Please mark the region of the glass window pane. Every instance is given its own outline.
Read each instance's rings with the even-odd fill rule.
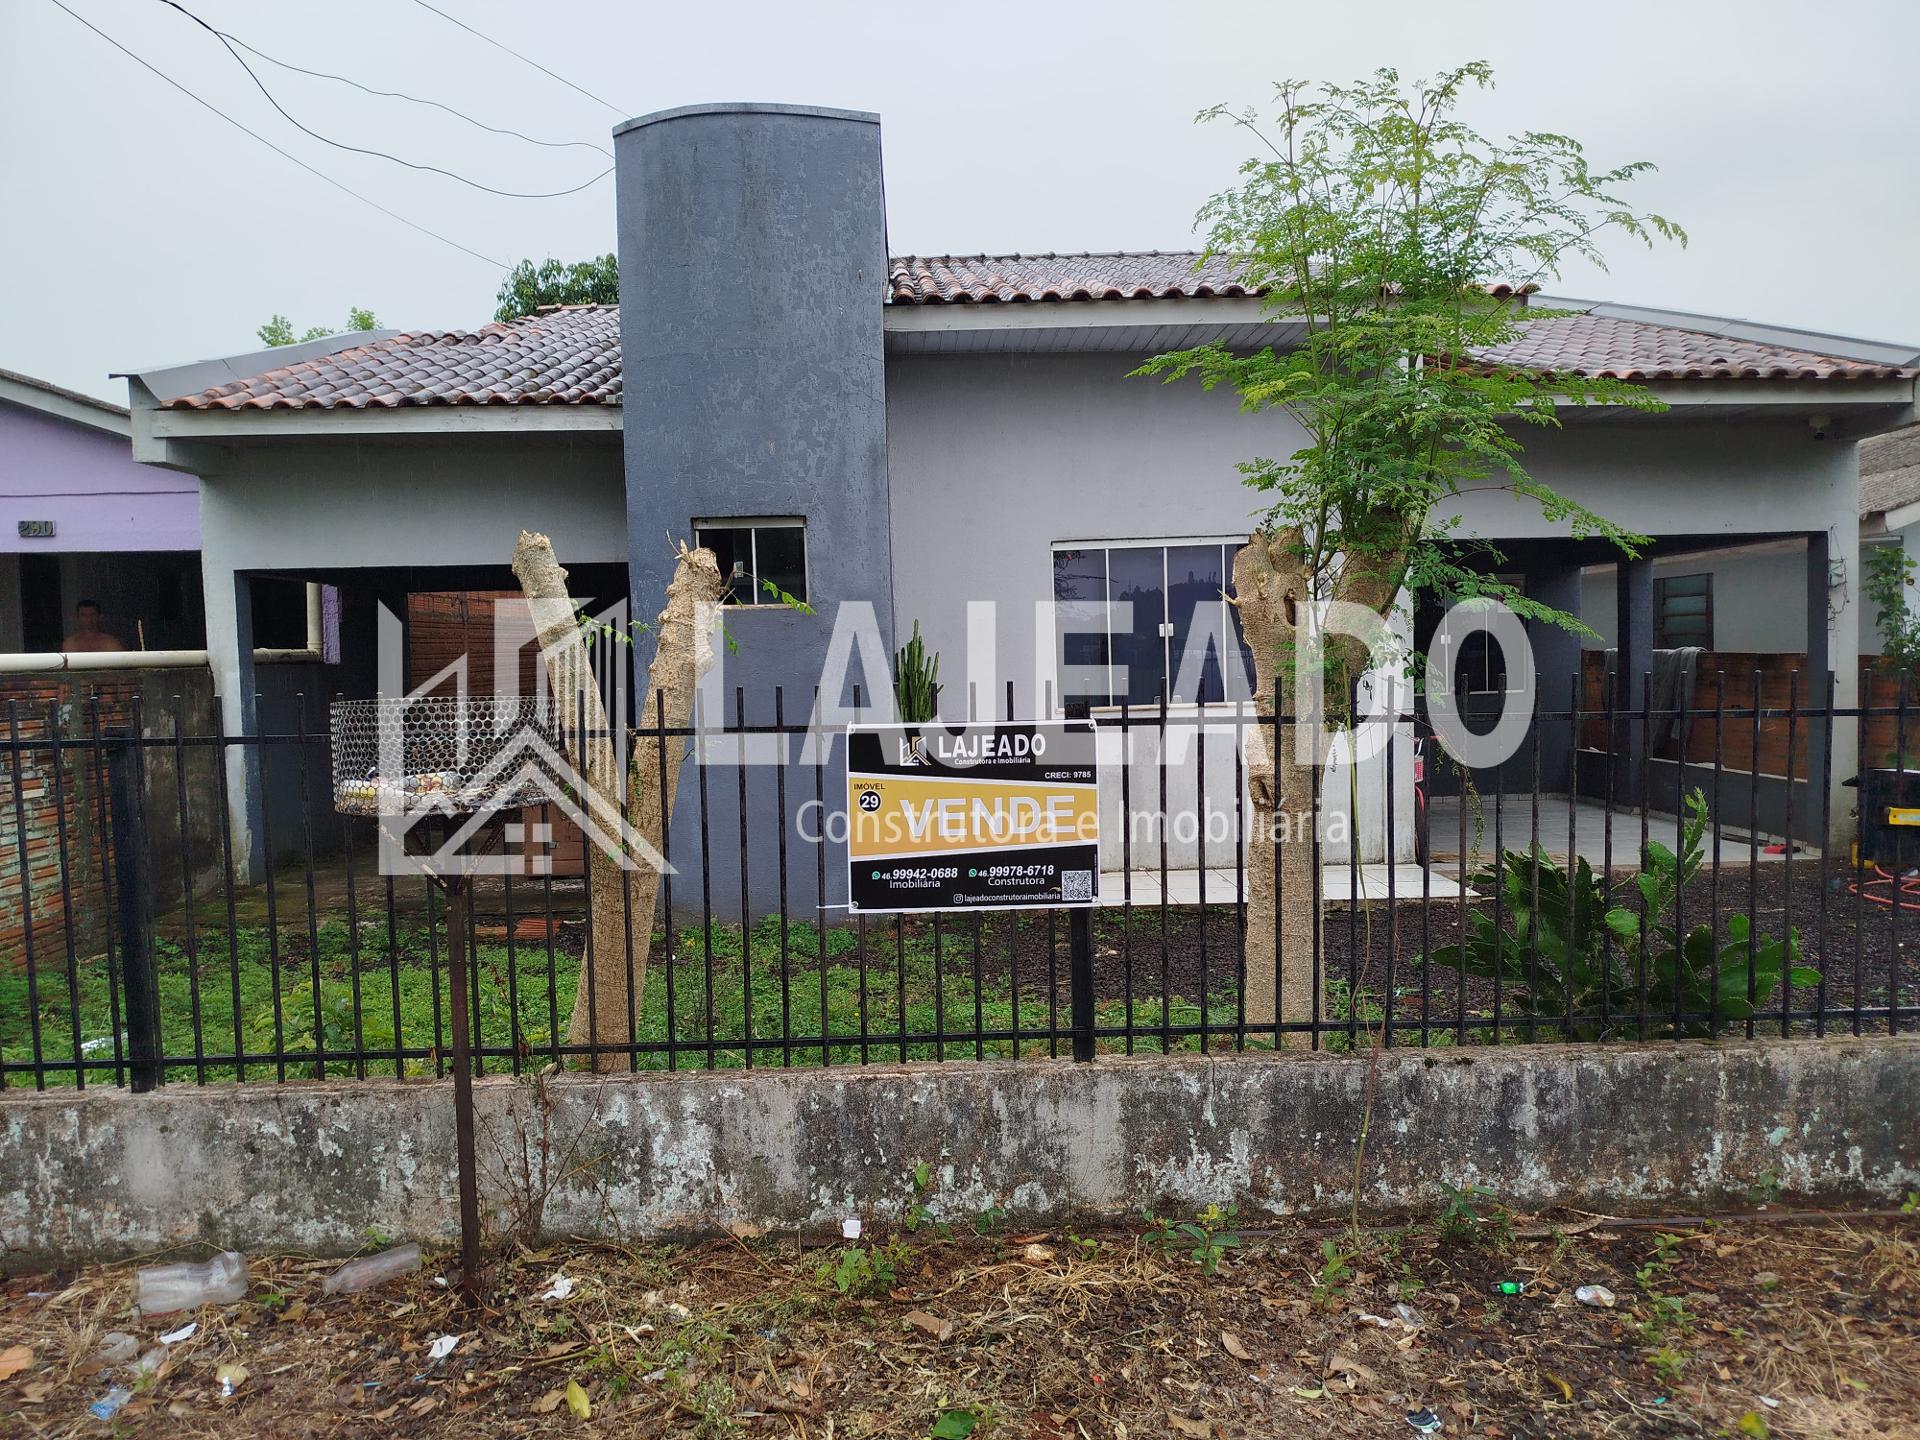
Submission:
[[[1095,667],[1104,675],[1110,658],[1106,633],[1107,553],[1102,547],[1055,551],[1053,589],[1057,609],[1056,623],[1060,626],[1061,666],[1069,672],[1074,667]],[[1070,672],[1057,677],[1060,699],[1085,699],[1094,704],[1111,703],[1111,679],[1105,679],[1096,687],[1072,682]]]
[[[771,583],[797,600],[807,601],[804,528],[796,526],[757,526],[756,537],[759,581]],[[754,586],[758,603],[780,603],[778,596],[768,594],[764,584]]]
[[[1221,598],[1224,586],[1221,545],[1217,544],[1194,546],[1171,546],[1166,549],[1167,609],[1171,625],[1172,701],[1183,703],[1199,703],[1224,699],[1220,658],[1225,646]]]
[[[1251,649],[1246,640],[1237,605],[1226,606],[1232,641],[1239,655],[1240,679],[1229,678],[1229,698],[1249,698],[1257,681],[1257,674]],[[1224,547],[1225,552],[1223,568],[1227,578],[1226,590],[1229,598],[1235,594],[1232,579],[1232,559],[1241,546],[1237,543],[1230,543]]]
[[[1108,551],[1111,598],[1117,605],[1131,604],[1130,620],[1119,607],[1113,613],[1113,658],[1116,692],[1135,704],[1156,703],[1166,679],[1166,646],[1159,629],[1167,614],[1163,568],[1166,552],[1158,546],[1114,548]]]
[[[752,552],[751,544],[752,532],[748,527],[696,527],[696,544],[713,550],[722,577],[732,577],[732,589],[727,598],[730,603],[752,603],[751,588],[746,572],[751,568]]]

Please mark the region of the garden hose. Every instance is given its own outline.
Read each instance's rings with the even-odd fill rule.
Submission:
[[[1848,891],[1864,901],[1911,910],[1920,911],[1920,872],[1897,878],[1876,863],[1872,867],[1873,878],[1858,879],[1848,884]]]

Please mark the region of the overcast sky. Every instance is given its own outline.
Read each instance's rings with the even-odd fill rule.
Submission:
[[[1247,142],[1227,126],[1191,123],[1206,104],[1264,102],[1275,78],[1350,78],[1387,64],[1411,76],[1479,57],[1496,66],[1499,88],[1472,100],[1467,118],[1484,130],[1551,129],[1579,137],[1599,165],[1644,157],[1661,166],[1640,197],[1690,231],[1691,247],[1617,248],[1609,275],[1576,269],[1553,287],[1562,292],[1920,343],[1920,103],[1912,86],[1920,8],[1910,0],[1819,6],[1806,3],[1392,4],[985,0],[958,7],[808,3],[435,0],[436,4],[609,102],[610,110],[406,0],[267,5],[239,0],[181,0],[190,11],[278,59],[448,103],[486,122],[548,140],[607,141],[617,118],[701,100],[773,100],[871,109],[882,113],[891,247],[896,254],[1189,248],[1197,204],[1230,183]],[[124,401],[107,372],[256,349],[255,327],[278,310],[300,327],[341,324],[353,304],[400,328],[468,328],[490,319],[500,268],[421,235],[300,170],[138,66],[46,0],[0,0],[0,275],[0,366]],[[564,199],[507,199],[308,139],[281,117],[210,34],[158,0],[64,0],[151,64],[311,165],[422,226],[499,261],[613,249],[612,177]],[[333,138],[453,170],[501,189],[551,191],[586,181],[607,163],[589,149],[539,149],[403,102],[253,63],[291,114]]]

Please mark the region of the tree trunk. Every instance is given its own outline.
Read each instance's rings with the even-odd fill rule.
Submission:
[[[586,837],[589,862],[589,943],[572,1009],[568,1038],[570,1045],[624,1047],[631,1043],[643,995],[661,873],[646,857],[630,855],[618,818],[632,835],[663,855],[681,765],[678,741],[642,733],[633,737],[623,797],[611,731],[562,569],[546,536],[523,531],[512,565],[529,602],[570,760],[584,781],[586,807],[603,833]],[[685,728],[690,724],[698,681],[712,662],[711,638],[700,622],[702,605],[718,603],[726,585],[711,551],[683,546],[656,629],[656,650],[639,714],[642,731]],[[595,1069],[622,1068],[626,1056],[595,1052]]]
[[[1298,720],[1283,720],[1277,732],[1281,753],[1274,756],[1274,699],[1289,694],[1297,630],[1311,594],[1310,580],[1297,558],[1298,532],[1257,535],[1234,556],[1235,599],[1256,672],[1256,709],[1263,722],[1248,732],[1246,749],[1251,818],[1246,865],[1245,1020],[1250,1027],[1308,1021],[1324,1014],[1319,958],[1314,941],[1319,878],[1314,874],[1317,765],[1298,761]],[[1292,1047],[1312,1044],[1308,1031],[1285,1032],[1280,1043]]]

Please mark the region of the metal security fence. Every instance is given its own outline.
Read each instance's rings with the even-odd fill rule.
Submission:
[[[1920,867],[1920,768],[1908,769],[1908,697],[1865,678],[1861,704],[1836,707],[1831,675],[1771,706],[1722,675],[1707,706],[1537,709],[1518,754],[1484,771],[1461,770],[1437,743],[1428,706],[1359,721],[1363,765],[1334,772],[1303,823],[1264,829],[1248,783],[1249,735],[1288,744],[1289,720],[1249,704],[1123,706],[1097,712],[1103,814],[1100,903],[1092,909],[855,915],[844,908],[845,861],[828,823],[845,802],[845,730],[792,719],[787,695],[745,696],[698,729],[643,722],[629,736],[686,756],[648,955],[594,929],[587,879],[552,865],[554,813],[530,807],[499,817],[497,872],[472,879],[459,1006],[453,1002],[445,895],[425,875],[384,873],[377,819],[336,810],[333,739],[318,708],[302,706],[291,732],[242,737],[199,733],[119,699],[8,708],[0,778],[0,1088],[448,1075],[458,1012],[474,1074],[523,1073],[559,1064],[673,1070],[1312,1047],[1334,1049],[1912,1031],[1920,1021]],[[1269,845],[1277,890],[1310,897],[1312,946],[1248,950],[1252,847]],[[569,1037],[575,995],[609,960],[632,977],[626,1025]],[[1830,854],[1825,842],[1851,802],[1859,811],[1859,845]],[[1863,759],[1849,789],[1827,783],[1836,746]]]

